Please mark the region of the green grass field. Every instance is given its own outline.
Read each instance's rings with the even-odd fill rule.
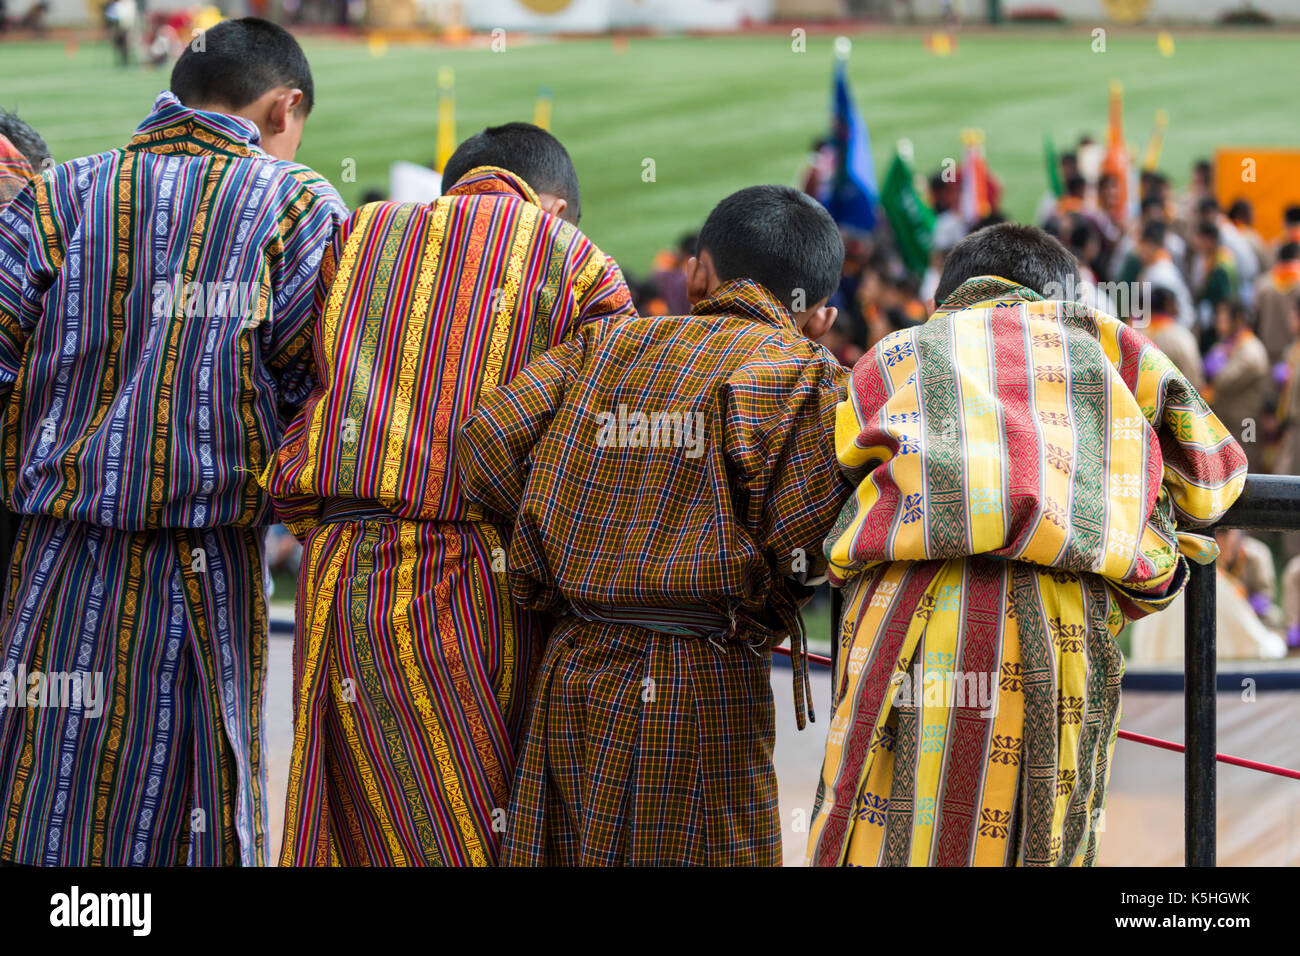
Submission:
[[[456,68],[459,134],[510,119],[531,119],[537,88],[546,84],[554,90],[553,130],[571,149],[583,183],[583,229],[633,272],[643,273],[653,252],[699,224],[716,199],[753,182],[795,182],[812,138],[827,128],[832,38],[810,36],[805,53],[793,53],[789,36],[781,35],[726,38],[635,38],[619,53],[609,39],[539,43],[511,38],[507,51],[394,44],[375,58],[364,42],[306,38],[319,95],[299,159],[331,177],[351,204],[369,187],[386,187],[389,162],[433,160],[436,75],[443,64]],[[999,34],[964,34],[954,55],[942,59],[927,53],[918,31],[855,36],[851,70],[857,100],[872,134],[877,166],[883,170],[899,137],[911,138],[922,173],[959,154],[961,128],[978,125],[988,133],[988,160],[1007,188],[1005,208],[1018,218],[1029,218],[1045,187],[1040,137],[1049,130],[1062,145],[1086,131],[1104,136],[1109,79],[1124,81],[1127,138],[1144,147],[1157,108],[1171,115],[1162,165],[1181,185],[1192,160],[1224,145],[1300,145],[1294,80],[1300,33],[1177,34],[1174,57],[1160,55],[1153,34],[1110,35],[1105,53],[1094,53],[1089,33],[1029,30]],[[85,44],[71,57],[61,43],[0,44],[0,101],[39,127],[60,160],[123,144],[167,80],[167,72],[114,70],[106,45]],[[356,162],[357,182],[341,182],[346,159]],[[656,181],[642,182],[643,160],[655,160]]]

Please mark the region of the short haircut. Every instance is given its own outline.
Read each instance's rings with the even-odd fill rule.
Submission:
[[[567,150],[552,134],[530,123],[512,122],[503,125],[486,128],[462,142],[449,159],[443,171],[443,192],[447,191],[471,170],[481,166],[495,166],[506,170],[522,178],[535,192],[551,194],[566,201],[565,219],[577,223],[581,212],[579,183],[575,168]]]
[[[211,105],[240,110],[271,90],[282,86],[301,90],[304,115],[310,113],[314,105],[314,86],[309,64],[299,44],[289,32],[279,25],[257,17],[221,21],[202,33],[200,50],[191,42],[176,62],[171,75],[170,88],[185,106],[196,107]]]
[[[25,158],[34,172],[40,172],[51,157],[48,146],[34,128],[18,117],[16,113],[0,108],[0,132]]]
[[[1228,217],[1235,222],[1244,222],[1248,224],[1253,223],[1253,207],[1248,200],[1238,198],[1230,206],[1227,213]]]
[[[1286,208],[1284,214],[1284,221],[1287,226],[1300,226],[1300,205],[1291,205]]]
[[[1278,251],[1278,261],[1292,261],[1300,259],[1300,243],[1293,241],[1288,241],[1281,246]]]
[[[1157,246],[1163,246],[1165,242],[1167,234],[1167,227],[1165,222],[1158,220],[1151,220],[1144,224],[1141,231],[1139,241],[1149,242]]]
[[[1215,198],[1207,196],[1201,198],[1197,203],[1197,211],[1200,216],[1205,217],[1211,217],[1217,215],[1220,210],[1220,206]]]
[[[1075,258],[1058,240],[1037,227],[1010,223],[1003,223],[974,232],[953,247],[946,260],[934,297],[939,305],[963,282],[978,276],[998,276],[1028,288],[1041,295],[1058,289],[1062,295],[1078,287],[1080,280]]]
[[[1076,196],[1082,195],[1086,189],[1087,181],[1082,175],[1074,174],[1069,177],[1066,182],[1066,191],[1069,195]]]
[[[748,278],[762,285],[789,309],[796,312],[797,299],[802,301],[801,312],[828,298],[838,288],[845,254],[844,242],[834,220],[822,205],[802,192],[786,186],[766,185],[745,188],[726,197],[713,208],[699,234],[699,250],[709,253],[719,280]]]
[[[1216,244],[1222,241],[1219,227],[1215,222],[1207,220],[1202,220],[1197,224],[1195,232],[1197,236],[1214,240]]]
[[[1178,312],[1178,298],[1172,290],[1163,286],[1156,286],[1151,290],[1150,305],[1150,312],[1176,316]]]

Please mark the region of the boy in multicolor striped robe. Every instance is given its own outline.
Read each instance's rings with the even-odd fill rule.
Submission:
[[[312,102],[311,74],[301,50],[288,32],[263,20],[225,21],[204,34],[203,52],[187,49],[175,66],[171,84],[126,147],[56,166],[27,186],[0,216],[0,384],[10,395],[2,431],[7,504],[22,516],[0,629],[0,859],[27,865],[260,864],[265,859],[264,670],[266,634],[263,537],[271,506],[255,478],[280,439],[282,423],[306,396],[311,379],[312,284],[320,258],[345,210],[332,187],[291,160]]]
[[[1114,639],[1125,622],[1167,606],[1187,580],[1187,559],[1205,563],[1218,552],[1213,537],[1194,531],[1216,521],[1240,494],[1246,469],[1243,452],[1184,377],[1148,340],[1115,319],[1054,295],[1078,287],[1074,259],[1039,229],[1008,224],[979,231],[958,245],[947,260],[936,298],[944,304],[925,325],[889,335],[858,363],[836,421],[836,452],[857,487],[827,541],[831,580],[844,588],[832,717],[810,835],[809,858],[813,865],[1074,865],[1095,863],[1109,764],[1117,729],[1123,659]]]
[[[514,865],[780,865],[781,841],[772,753],[774,730],[769,648],[789,635],[795,654],[796,716],[803,728],[807,695],[803,634],[797,606],[807,579],[820,573],[819,545],[849,490],[830,455],[834,412],[848,373],[816,339],[836,317],[824,302],[838,284],[844,251],[839,232],[823,206],[787,187],[761,186],[740,191],[717,205],[699,235],[700,256],[687,264],[692,316],[648,318],[588,328],[529,367],[514,383],[488,396],[462,431],[458,465],[468,496],[493,513],[516,516],[509,561],[510,590],[523,605],[560,615],[544,657],[509,814],[502,861]]]
[[[281,860],[284,865],[483,865],[495,863],[529,686],[542,645],[540,620],[515,608],[496,573],[505,569],[504,531],[463,495],[455,470],[456,432],[484,395],[509,380],[533,357],[566,340],[582,322],[635,313],[618,266],[577,230],[580,192],[571,159],[555,137],[528,123],[486,129],[459,146],[443,172],[448,192],[430,205],[380,203],[363,207],[343,226],[321,269],[320,286],[327,303],[315,339],[322,382],[289,429],[274,468],[263,477],[287,526],[306,541],[297,594],[295,731]]]

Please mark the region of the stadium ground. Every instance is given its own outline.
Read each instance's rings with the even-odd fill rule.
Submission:
[[[553,130],[570,146],[584,183],[584,230],[634,272],[643,273],[653,253],[699,223],[712,204],[734,188],[758,182],[795,182],[811,141],[827,127],[831,37],[809,36],[806,53],[793,53],[787,34],[738,37],[632,38],[621,52],[610,38],[551,42],[508,37],[506,50],[390,44],[380,57],[364,42],[315,37],[304,39],[318,85],[318,104],[298,158],[335,180],[350,205],[369,187],[385,188],[389,163],[401,159],[428,163],[435,154],[436,77],[442,65],[455,68],[459,133],[487,124],[531,117],[539,85],[554,90]],[[1062,145],[1084,132],[1104,136],[1109,79],[1119,78],[1126,88],[1126,136],[1144,147],[1157,108],[1171,114],[1162,165],[1181,186],[1192,160],[1220,145],[1298,145],[1293,86],[1296,33],[1176,33],[1173,57],[1160,54],[1153,34],[1111,34],[1105,53],[1094,53],[1089,32],[1023,31],[960,35],[956,53],[942,58],[928,53],[918,32],[856,36],[850,76],[882,170],[898,137],[910,137],[923,173],[960,154],[960,130],[975,125],[987,131],[989,163],[1006,185],[1006,211],[1019,218],[1030,217],[1046,185],[1040,137],[1049,130]],[[167,71],[113,69],[107,45],[83,42],[71,56],[63,42],[0,43],[0,104],[17,110],[43,132],[59,160],[121,145],[147,111],[152,95],[167,85]],[[356,182],[341,181],[346,159],[356,162]],[[643,182],[644,160],[655,160],[655,182]]]

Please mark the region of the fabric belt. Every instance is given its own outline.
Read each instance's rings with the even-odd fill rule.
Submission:
[[[329,499],[323,504],[321,523],[326,524],[352,520],[385,519],[401,520],[401,516],[396,514],[380,501],[368,499]]]
[[[806,633],[796,604],[785,588],[774,588],[773,603],[779,622],[779,630],[773,630],[752,620],[739,621],[734,613],[726,615],[711,607],[699,605],[680,605],[668,607],[595,605],[587,602],[568,602],[568,612],[583,620],[598,623],[636,626],[659,633],[706,640],[724,652],[732,645],[739,645],[762,657],[761,649],[778,643],[782,633],[789,634],[794,685],[794,700],[797,726],[801,731],[809,720],[815,720],[808,669]],[[737,640],[742,631],[753,634],[753,640]]]

